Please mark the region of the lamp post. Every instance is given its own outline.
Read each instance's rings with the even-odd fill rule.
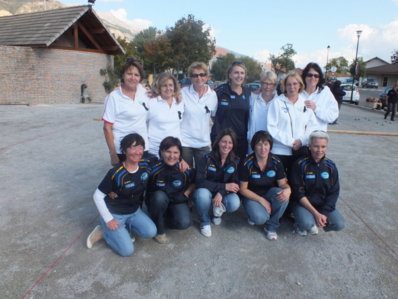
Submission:
[[[357,35],[357,43],[355,59],[354,70],[352,78],[351,96],[350,100],[351,104],[353,101],[354,83],[356,73],[359,68],[358,63],[358,57],[359,39],[362,32],[362,30],[358,30],[356,31]]]
[[[327,82],[328,65],[328,59],[329,55],[330,45],[328,45],[327,48],[327,56],[325,70],[325,78]]]

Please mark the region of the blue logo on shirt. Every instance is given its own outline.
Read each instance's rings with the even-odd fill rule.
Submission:
[[[135,187],[135,183],[133,181],[132,183],[127,184],[126,183],[125,188],[131,188]]]
[[[270,177],[275,177],[276,174],[275,170],[271,170],[267,172],[267,176]]]
[[[259,174],[252,174],[252,178],[257,179],[261,178],[261,175]]]
[[[157,181],[156,184],[157,187],[164,187],[166,185],[164,181]]]
[[[323,172],[322,171],[321,176],[323,179],[328,179],[329,177],[329,173],[327,172]]]
[[[141,181],[146,181],[148,178],[148,174],[149,173],[146,172],[142,173],[141,177]]]
[[[316,178],[315,174],[307,174],[306,177],[308,179],[315,179]]]
[[[233,95],[230,96],[231,99],[235,99],[235,96]]]
[[[209,165],[208,170],[211,171],[215,172],[216,170],[216,168],[211,166],[210,167]]]
[[[220,102],[220,105],[224,106],[228,106],[229,104],[229,102]]]
[[[172,182],[172,185],[175,187],[180,187],[182,185],[182,181],[180,180],[176,180]]]
[[[230,166],[230,167],[226,169],[226,172],[230,174],[234,173],[235,169],[233,166]]]

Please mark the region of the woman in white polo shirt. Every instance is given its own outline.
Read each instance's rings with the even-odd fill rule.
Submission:
[[[217,94],[206,84],[209,72],[206,64],[202,62],[193,62],[188,69],[188,74],[192,84],[181,89],[181,94],[184,105],[184,115],[181,126],[182,157],[191,167],[196,166],[205,153],[209,153],[211,144],[210,137],[210,131],[211,117],[214,117],[217,109]]]
[[[161,142],[165,137],[170,136],[181,139],[181,130],[180,128],[183,117],[184,110],[184,106],[179,96],[179,88],[176,80],[173,75],[167,72],[164,72],[159,75],[156,80],[153,87],[153,92],[156,97],[152,98],[148,101],[148,131],[149,153],[158,157],[159,157],[159,146]]]
[[[104,104],[104,113],[102,118],[104,122],[103,128],[106,142],[108,146],[112,166],[125,160],[125,155],[121,152],[120,145],[121,140],[127,135],[133,133],[139,133],[143,138],[146,145],[148,144],[147,129],[147,120],[148,100],[147,91],[140,83],[144,77],[144,73],[142,65],[140,61],[131,57],[126,59],[125,63],[122,67],[120,72],[121,86],[109,94]]]

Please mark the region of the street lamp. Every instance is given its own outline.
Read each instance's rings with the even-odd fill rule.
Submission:
[[[328,59],[329,55],[330,45],[328,45],[327,48],[327,56],[325,70],[325,79],[327,79],[328,67]]]
[[[357,35],[357,43],[355,59],[354,70],[352,78],[352,82],[351,95],[350,101],[352,104],[353,100],[354,84],[354,82],[356,73],[359,68],[358,61],[358,57],[359,39],[362,32],[362,30],[358,30],[356,31]]]

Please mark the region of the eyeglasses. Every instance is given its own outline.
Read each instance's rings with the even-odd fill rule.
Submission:
[[[239,61],[236,61],[232,63],[231,66],[245,66],[245,64],[244,63]]]
[[[319,74],[309,73],[305,76],[307,77],[311,77],[318,78],[321,76]]]
[[[191,78],[205,77],[208,75],[205,73],[193,73],[195,74],[191,74]]]
[[[275,83],[261,82],[261,85],[268,86],[274,86],[275,84]]]

